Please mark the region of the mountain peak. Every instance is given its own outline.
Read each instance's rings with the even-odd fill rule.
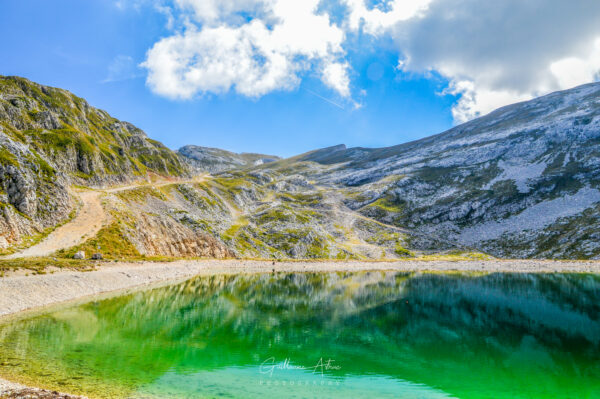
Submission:
[[[216,173],[234,169],[248,167],[276,161],[280,159],[278,156],[253,153],[236,153],[216,148],[193,145],[187,145],[179,148],[178,153],[187,159],[190,164],[198,170],[212,173]]]

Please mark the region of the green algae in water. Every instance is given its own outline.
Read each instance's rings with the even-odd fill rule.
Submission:
[[[592,275],[544,274],[492,274],[479,276],[377,272],[217,276],[196,278],[181,284],[67,308],[0,327],[0,375],[50,388],[97,397],[172,398],[399,398],[600,398],[600,277]]]

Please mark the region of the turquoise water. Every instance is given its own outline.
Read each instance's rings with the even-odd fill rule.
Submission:
[[[199,277],[181,284],[80,305],[0,326],[0,374],[21,381],[94,397],[255,398],[600,398],[600,276],[588,275],[544,274],[491,274],[487,275],[378,273],[322,273]]]

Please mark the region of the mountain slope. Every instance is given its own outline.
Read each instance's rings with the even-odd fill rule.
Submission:
[[[100,248],[110,260],[151,256],[229,256],[267,258],[305,258],[374,259],[457,253],[478,257],[477,250],[501,257],[524,258],[529,257],[583,259],[600,257],[600,84],[590,84],[506,107],[435,136],[388,148],[348,148],[338,145],[284,159],[260,154],[237,154],[213,148],[187,146],[174,153],[130,124],[115,119],[66,91],[42,86],[20,78],[0,78],[0,250],[10,251],[33,242],[73,214],[75,205],[68,188],[73,185],[101,186],[147,178],[148,174],[167,176],[160,185],[137,185],[115,192],[107,190],[101,199],[108,220],[94,237],[82,237],[77,246],[59,251],[58,256],[71,257],[78,248],[90,252]],[[216,174],[202,179],[168,179],[206,171]]]
[[[216,148],[198,146],[194,145],[188,145],[179,149],[178,153],[187,159],[192,166],[199,171],[214,173],[235,169],[264,164],[278,160],[281,157],[270,155],[251,153],[235,153]]]
[[[187,146],[174,153],[129,123],[116,120],[105,112],[89,106],[84,100],[64,90],[46,87],[21,78],[7,77],[0,80],[0,252],[16,252],[15,257],[30,253],[48,254],[39,248],[59,249],[53,256],[70,258],[80,249],[89,255],[99,250],[106,259],[138,259],[150,257],[218,257],[375,259],[405,257],[461,249],[423,235],[414,236],[392,226],[385,225],[350,210],[342,203],[343,197],[304,179],[291,169],[281,173],[247,173],[250,168],[276,161],[278,157],[259,154],[237,154],[213,148]],[[68,190],[74,185],[95,187],[146,179],[148,174],[167,176],[155,184],[129,184],[125,187],[92,193],[100,204],[86,203],[82,210],[99,205],[101,210],[85,231],[69,240],[70,249],[50,239],[31,249],[34,244],[75,214],[75,198],[90,198],[85,195],[71,196]],[[219,173],[214,177],[175,179],[170,178],[208,172]],[[80,231],[67,224],[55,233]],[[26,246],[30,251],[18,251]]]
[[[104,111],[92,107],[84,100],[65,90],[40,85],[23,78],[0,76],[0,233],[0,250],[36,235],[66,219],[73,209],[74,204],[68,193],[68,187],[72,184],[95,186],[125,182],[145,177],[149,173],[173,176],[189,175],[189,168],[176,154],[157,141],[149,139],[144,132],[129,123],[117,120]]]
[[[430,234],[484,250],[494,255],[507,257],[598,258],[600,253],[600,88],[599,82],[555,93],[530,101],[511,105],[437,135],[413,142],[391,147],[377,149],[334,147],[312,152],[262,167],[285,170],[296,168],[308,178],[344,192],[349,207],[362,213],[413,231]]]

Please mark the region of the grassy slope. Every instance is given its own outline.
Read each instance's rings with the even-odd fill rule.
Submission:
[[[116,183],[134,180],[149,175],[184,176],[189,174],[189,169],[180,159],[178,155],[157,141],[147,138],[144,132],[129,123],[117,120],[104,111],[92,107],[83,99],[65,90],[43,86],[20,77],[0,77],[0,216],[4,216],[9,226],[17,224],[24,227],[8,232],[8,241],[11,246],[0,251],[8,253],[19,247],[32,246],[59,225],[68,221],[74,205],[67,192],[68,185],[75,183],[81,186]],[[27,196],[36,202],[36,206],[26,208],[20,204],[18,196],[6,194],[10,188],[21,184],[27,182]]]
[[[79,160],[78,169],[70,172],[84,180],[95,175],[116,174],[125,172],[140,175],[150,172],[166,175],[181,175],[187,172],[177,155],[159,142],[147,138],[142,131],[129,124],[124,124],[103,111],[90,106],[86,101],[65,90],[42,86],[19,77],[0,77],[0,124],[2,131],[15,141],[28,145],[35,158],[30,160],[38,166],[45,176],[51,178],[61,165],[52,165],[53,161],[58,161],[71,150]],[[0,147],[0,159],[5,163],[18,165],[18,159],[5,148]],[[96,161],[100,168],[91,170],[85,167],[85,163]]]
[[[40,185],[52,185],[58,173],[65,174],[81,184],[112,176],[120,177],[125,174],[133,177],[152,173],[174,176],[185,175],[187,171],[177,155],[158,142],[147,138],[140,130],[131,125],[117,120],[104,111],[91,107],[82,99],[64,90],[42,86],[21,78],[0,76],[0,128],[11,140],[29,146],[31,157],[25,161],[0,144],[0,160],[3,164],[36,170]],[[324,195],[317,191],[301,192],[288,192],[279,190],[274,183],[261,183],[249,173],[234,172],[229,175],[216,178],[211,183],[198,186],[192,194],[180,187],[176,188],[190,203],[191,208],[203,210],[205,215],[223,212],[230,214],[228,223],[195,215],[177,220],[195,230],[209,234],[223,242],[240,256],[256,258],[311,258],[364,259],[360,246],[381,247],[379,258],[389,256],[410,257],[415,256],[405,235],[388,231],[375,223],[364,227],[367,237],[358,237],[352,229],[336,222],[334,212],[324,204]],[[113,216],[113,222],[83,244],[60,252],[59,257],[70,258],[76,250],[84,250],[89,254],[100,248],[108,259],[142,259],[146,258],[128,241],[125,231],[135,223],[124,213]],[[297,159],[282,160],[258,169],[277,170],[276,174],[281,177],[312,169],[312,163]],[[148,197],[157,195],[146,187],[122,193],[120,198],[131,205],[145,203]],[[385,211],[395,210],[394,204],[385,199],[370,206]],[[67,153],[76,159],[76,170],[66,170],[62,165]],[[169,195],[157,198],[171,207]],[[180,217],[190,210],[178,209]],[[249,195],[254,199],[239,201]]]

